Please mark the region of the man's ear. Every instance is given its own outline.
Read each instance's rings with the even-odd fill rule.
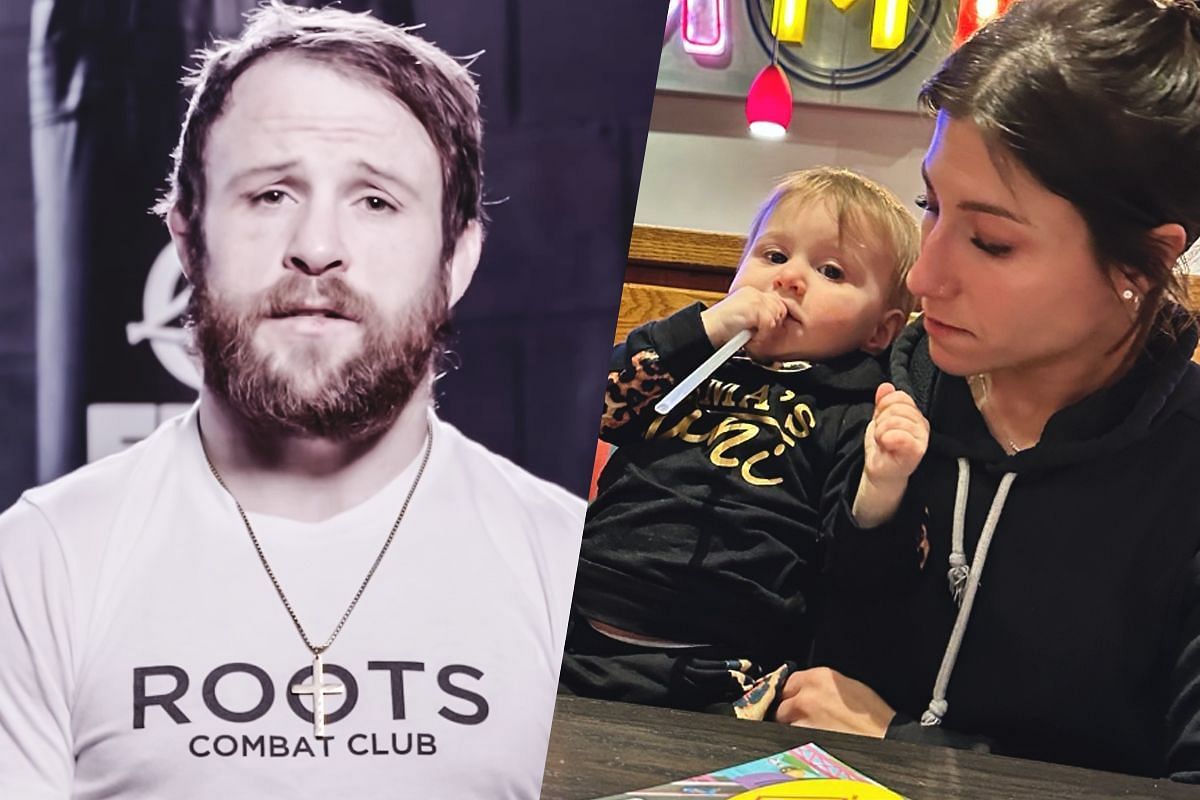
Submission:
[[[891,309],[884,314],[874,331],[862,346],[863,350],[874,355],[881,353],[891,344],[907,322],[907,316],[899,309]]]
[[[194,267],[190,262],[190,250],[188,244],[190,228],[183,214],[176,205],[172,205],[166,219],[168,229],[177,256],[185,276],[190,284],[192,281],[192,271]]]
[[[482,224],[477,220],[471,220],[458,237],[453,255],[451,256],[449,273],[450,281],[450,291],[449,306],[453,308],[465,293],[473,278],[480,258],[483,235]]]

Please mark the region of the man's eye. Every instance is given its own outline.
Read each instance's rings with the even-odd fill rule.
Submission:
[[[781,251],[775,250],[770,250],[765,255],[766,260],[772,264],[781,265],[788,261],[787,255]]]
[[[280,205],[287,196],[280,190],[269,190],[255,196],[254,200],[259,203],[267,205]]]
[[[367,208],[373,211],[381,211],[394,210],[394,206],[390,203],[382,198],[377,196],[369,196],[364,199]]]
[[[825,264],[818,267],[818,271],[826,277],[834,281],[842,281],[845,277],[844,270],[835,264]]]

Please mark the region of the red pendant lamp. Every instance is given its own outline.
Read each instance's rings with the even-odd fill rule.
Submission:
[[[981,27],[995,18],[1003,14],[1011,5],[1014,0],[960,0],[956,31],[953,41],[953,47],[956,48],[968,39]]]
[[[746,117],[751,135],[756,138],[779,141],[785,137],[792,115],[793,103],[790,82],[777,61],[779,43],[777,26],[772,27],[774,38],[771,61],[756,77],[750,87],[746,101]]]

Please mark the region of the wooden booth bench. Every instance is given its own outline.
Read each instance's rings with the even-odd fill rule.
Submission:
[[[665,316],[698,300],[710,304],[723,297],[738,265],[746,237],[738,235],[635,224],[630,244],[619,312],[614,335],[614,343],[622,342],[634,327]]]

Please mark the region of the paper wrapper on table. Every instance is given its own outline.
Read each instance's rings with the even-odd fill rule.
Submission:
[[[702,775],[642,790],[607,797],[600,800],[657,800],[661,798],[728,798],[732,800],[773,800],[787,798],[821,798],[825,800],[904,800],[900,796],[835,758],[816,745],[811,743],[776,754]]]

